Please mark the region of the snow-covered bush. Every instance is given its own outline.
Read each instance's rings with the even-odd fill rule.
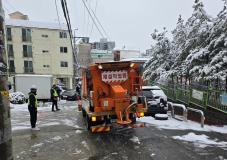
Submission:
[[[14,93],[10,93],[10,102],[14,104],[24,104],[26,101],[25,95],[21,92],[12,92]]]

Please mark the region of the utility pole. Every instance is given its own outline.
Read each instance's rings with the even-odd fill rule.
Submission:
[[[5,43],[4,24],[4,12],[2,6],[2,0],[0,0],[0,159],[3,160],[13,160],[12,145],[11,125],[10,116],[10,109],[9,98],[7,74],[6,51],[5,53]]]

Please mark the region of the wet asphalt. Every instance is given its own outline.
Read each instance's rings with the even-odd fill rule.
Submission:
[[[29,113],[25,110],[16,110],[12,109],[11,113],[13,133],[13,145],[14,159],[17,160],[222,160],[227,159],[227,151],[223,148],[212,146],[201,148],[192,143],[173,139],[172,136],[181,136],[193,131],[188,130],[181,131],[179,130],[174,130],[158,129],[155,127],[148,124],[142,128],[123,128],[120,126],[115,125],[111,131],[107,133],[91,133],[86,130],[82,114],[77,109],[75,102],[62,102],[60,105],[61,111],[57,112],[51,112],[50,104],[45,104],[43,109],[38,114],[38,125],[41,130],[39,131],[31,131],[29,127]],[[200,134],[205,134],[213,139],[217,138],[221,141],[227,141],[227,137],[225,134],[210,132],[192,132]]]

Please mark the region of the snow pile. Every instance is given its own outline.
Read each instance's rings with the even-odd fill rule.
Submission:
[[[24,104],[26,100],[25,95],[21,92],[12,92],[14,93],[10,93],[9,97],[10,95],[10,102],[14,104]]]
[[[76,130],[75,133],[78,134],[82,133],[82,131],[80,130]]]
[[[130,140],[135,143],[140,144],[139,138],[135,136],[133,136]]]
[[[71,153],[75,155],[82,153],[81,152],[83,151],[76,149],[74,153]]]
[[[64,125],[70,126],[74,126],[74,122],[71,120],[67,119],[63,119],[60,121],[62,121]]]
[[[204,128],[201,128],[201,125],[198,123],[188,120],[187,122],[181,121],[179,121],[175,119],[169,118],[169,120],[165,121],[156,120],[152,117],[145,117],[137,119],[137,121],[144,122],[150,124],[155,127],[159,128],[160,129],[179,130],[188,130],[201,131],[212,132],[227,133],[227,126],[222,127],[218,127],[214,126],[205,125]]]
[[[82,141],[81,143],[84,147],[85,148],[88,150],[89,150],[89,147],[86,141]]]
[[[183,140],[183,141],[192,142],[198,147],[203,148],[210,146],[218,147],[222,148],[226,148],[227,150],[227,142],[222,141],[220,142],[217,141],[217,139],[212,139],[214,140],[211,139],[207,136],[203,134],[201,135],[196,135],[195,133],[191,132],[186,135],[180,136],[173,136],[174,139]]]
[[[42,143],[38,143],[40,144],[36,144],[31,147],[31,148],[35,148],[40,147],[44,144]]]
[[[162,118],[167,119],[168,117],[168,115],[166,114],[155,114],[155,118]]]
[[[28,126],[12,126],[12,131],[21,130],[30,129],[32,127]]]
[[[60,123],[58,122],[48,122],[50,123],[41,124],[39,125],[43,127],[46,126],[51,126],[60,125]]]
[[[57,141],[58,141],[62,139],[62,137],[58,136],[56,136],[52,138],[52,140]]]

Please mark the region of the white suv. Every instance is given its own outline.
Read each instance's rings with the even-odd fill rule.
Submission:
[[[167,104],[167,97],[163,91],[162,91],[160,87],[156,86],[143,86],[142,89],[142,95],[146,97],[147,98],[148,108],[147,114],[151,115],[155,115],[157,113],[166,113],[168,109]]]

